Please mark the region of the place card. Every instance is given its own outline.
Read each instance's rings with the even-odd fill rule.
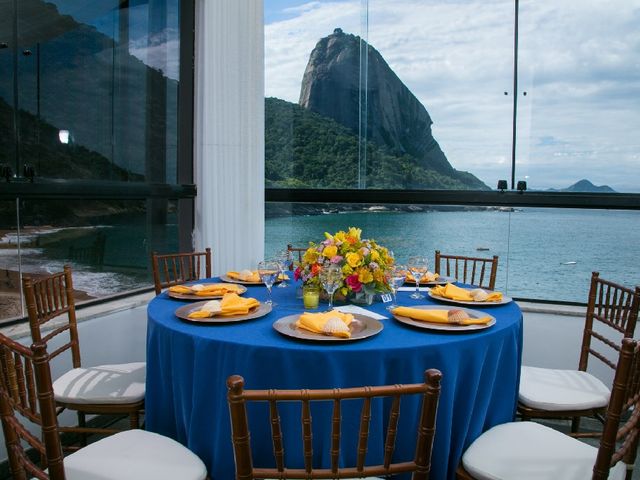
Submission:
[[[346,305],[334,307],[334,309],[344,313],[358,314],[372,318],[378,320],[386,319],[388,317],[376,313],[361,307],[354,305]]]

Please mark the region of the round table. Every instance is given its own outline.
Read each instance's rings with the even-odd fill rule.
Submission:
[[[385,329],[373,337],[351,342],[318,343],[290,338],[275,331],[272,325],[278,318],[302,312],[302,300],[296,297],[296,283],[286,288],[273,288],[273,298],[278,305],[266,316],[244,322],[210,325],[201,325],[180,320],[173,312],[187,302],[172,299],[163,292],[148,304],[147,367],[145,417],[146,428],[178,440],[198,455],[206,463],[212,480],[232,480],[235,470],[226,393],[226,378],[233,374],[243,375],[247,389],[310,389],[422,382],[425,369],[438,368],[443,374],[432,460],[432,479],[453,479],[456,467],[465,448],[484,431],[495,425],[513,420],[517,400],[522,344],[522,313],[515,302],[483,309],[498,319],[496,324],[487,329],[463,333],[435,332],[405,325],[392,318],[382,320]],[[264,425],[250,425],[256,464],[273,463],[268,422]],[[287,429],[299,424],[299,413],[285,410],[282,416],[288,463],[300,458],[301,442],[297,432],[288,435]],[[313,417],[313,435],[320,445],[314,448],[314,464],[329,464],[329,446],[323,443],[330,429],[330,422],[323,425]],[[381,453],[384,445],[384,424],[371,423],[368,453],[373,458]],[[413,459],[415,435],[398,436],[395,460]],[[402,406],[401,420],[416,426],[419,402],[417,398]],[[429,299],[417,301],[409,297],[410,292],[398,292],[398,303],[408,305],[436,303]],[[266,300],[266,288],[250,285],[244,295]],[[364,308],[388,316],[385,305],[380,302]],[[343,440],[343,460],[350,461],[355,454]],[[354,412],[353,427],[357,431],[360,417]]]

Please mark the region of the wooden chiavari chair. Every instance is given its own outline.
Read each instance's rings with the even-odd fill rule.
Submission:
[[[137,362],[89,367],[83,367],[81,363],[80,344],[77,326],[71,267],[65,266],[64,271],[36,279],[26,276],[22,278],[32,341],[36,343],[43,342],[47,344],[55,339],[65,342],[49,355],[53,358],[70,350],[72,368],[53,382],[54,397],[60,414],[64,409],[77,411],[79,425],[60,427],[60,431],[68,431],[82,434],[83,440],[86,433],[99,433],[108,434],[120,431],[113,428],[95,428],[86,426],[85,414],[128,415],[130,428],[139,428],[139,416],[144,406],[146,367],[145,362]],[[52,330],[43,332],[49,322],[53,325]],[[64,319],[63,323],[58,323],[58,319]]]
[[[496,426],[484,433],[470,445],[464,454],[456,475],[461,480],[486,480],[490,479],[513,480],[581,480],[589,478],[596,480],[630,480],[637,451],[640,428],[640,350],[637,342],[627,338],[623,340],[607,411],[604,429],[598,448],[546,426],[533,422],[513,422]]]
[[[85,480],[89,479],[116,480],[202,480],[206,478],[206,467],[197,456],[175,441],[157,434],[140,430],[128,430],[100,440],[64,458],[59,434],[49,360],[45,342],[37,342],[29,349],[0,333],[0,413],[8,456],[11,479],[20,480],[35,478],[42,480]],[[32,434],[32,425],[39,428],[40,432]],[[37,455],[30,455],[32,449]]]
[[[287,249],[290,253],[292,262],[290,263],[289,270],[293,271],[295,268],[295,263],[302,263],[302,258],[308,247],[295,247],[291,244],[287,244]]]
[[[196,252],[165,254],[152,253],[152,266],[155,290],[156,294],[160,294],[163,288],[166,288],[202,278],[210,278],[212,275],[211,248],[206,248],[204,252]]]
[[[620,342],[622,338],[630,338],[634,336],[640,305],[640,287],[631,289],[600,278],[598,272],[593,272],[591,282],[579,361],[578,370],[564,370],[523,366],[521,370],[518,410],[523,419],[542,418],[572,418],[571,432],[576,436],[586,436],[579,432],[580,416],[592,416],[601,419],[609,402],[610,390],[604,383],[587,371],[591,357],[615,371],[615,361],[620,351]]]
[[[499,257],[485,258],[441,254],[440,250],[435,250],[435,272],[441,275],[454,278],[458,281],[494,291]]]
[[[227,384],[236,467],[236,479],[241,480],[275,478],[283,479],[350,478],[413,472],[412,480],[427,480],[429,476],[437,407],[440,391],[441,373],[437,370],[426,370],[425,382],[418,384],[318,390],[244,390],[244,379],[237,375],[229,377]],[[255,467],[253,462],[247,413],[247,402],[268,402],[272,429],[272,439],[276,468]],[[422,400],[414,460],[400,463],[392,463],[395,446],[401,397],[420,393]],[[286,468],[284,458],[285,441],[280,423],[278,402],[301,402],[302,420],[304,468]],[[311,410],[311,401],[333,401],[333,412],[331,422],[331,468],[314,468],[312,464],[312,446],[313,440]],[[372,401],[378,397],[389,397],[393,399],[389,415],[383,462],[377,465],[365,465]],[[357,399],[363,402],[357,448],[357,466],[339,467],[341,444],[341,408],[343,401]]]

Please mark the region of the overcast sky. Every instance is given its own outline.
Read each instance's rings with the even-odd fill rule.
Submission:
[[[510,178],[513,91],[513,0],[369,0],[368,16],[362,12],[363,0],[325,1],[265,0],[265,40],[266,94],[297,103],[302,76],[311,50],[319,39],[330,34],[336,28],[365,37],[427,109],[433,119],[433,134],[454,167],[471,172],[493,188],[499,178]],[[520,0],[520,4],[518,142],[516,179],[526,179],[531,188],[566,187],[585,177],[598,185],[607,184],[619,191],[640,191],[640,12],[640,0]]]

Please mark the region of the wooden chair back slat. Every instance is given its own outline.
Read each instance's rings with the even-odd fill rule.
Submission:
[[[23,480],[29,478],[65,480],[62,449],[57,428],[56,411],[48,357],[45,343],[37,342],[29,349],[0,333],[0,412],[9,461],[9,466],[12,478]],[[39,452],[44,460],[42,465],[35,464],[28,455],[25,444]],[[41,427],[42,434],[41,438],[31,433],[27,425],[23,424],[23,417]]]
[[[282,433],[281,429],[280,418],[277,407],[277,402],[273,400],[269,402],[270,410],[271,425],[272,437],[274,456],[276,460],[276,467],[281,472],[284,468],[284,450]]]
[[[400,395],[393,396],[393,401],[389,416],[389,422],[386,434],[385,446],[384,467],[388,469],[395,450],[395,445],[397,433],[400,410]]]
[[[81,368],[81,360],[75,308],[75,301],[73,295],[72,269],[66,264],[62,272],[53,274],[37,279],[33,279],[28,276],[23,276],[23,285],[28,314],[31,337],[34,342],[41,342],[48,343],[54,338],[63,333],[68,331],[68,340],[61,345],[52,355],[52,358],[67,350],[71,350],[73,368]],[[42,334],[42,326],[51,320],[66,315],[67,319],[66,323],[53,329],[44,336]]]
[[[638,317],[638,311],[640,307],[640,287],[628,288],[607,280],[601,279],[598,272],[593,272],[590,286],[581,351],[578,370],[586,371],[591,356],[600,360],[615,371],[616,365],[611,359],[620,353],[619,339],[612,340],[605,335],[603,328],[607,328],[609,332],[615,332],[625,338],[633,337]],[[600,343],[592,342],[595,337]],[[608,347],[604,351],[599,347]]]
[[[612,391],[607,411],[605,424],[593,473],[593,480],[606,480],[609,476],[610,468],[622,459],[627,465],[633,465],[637,453],[638,441],[638,434],[640,427],[640,396],[637,389],[640,376],[640,344],[626,337],[623,341],[614,379]],[[628,419],[623,420],[623,414],[627,414],[629,405],[633,407],[631,414]]]
[[[340,444],[341,420],[341,402],[339,399],[335,399],[333,403],[332,428],[331,435],[332,442],[331,445],[331,469],[332,473],[337,473],[339,466]],[[337,388],[334,393],[340,391]]]
[[[358,446],[357,451],[357,464],[356,468],[361,471],[363,470],[368,446],[369,430],[371,418],[371,397],[365,397],[363,403],[361,414]]]
[[[312,479],[319,478],[359,478],[365,476],[385,476],[413,471],[412,480],[426,480],[429,476],[437,407],[440,390],[441,372],[429,369],[425,374],[425,382],[418,384],[318,390],[245,390],[243,377],[236,375],[227,378],[228,402],[231,416],[232,434],[236,465],[236,479],[245,480],[267,478],[289,479],[298,478]],[[303,455],[304,469],[290,469],[279,463],[276,456],[276,468],[254,467],[253,463],[247,414],[246,402],[266,402],[298,402],[301,406],[301,417],[303,440]],[[400,397],[420,393],[422,401],[416,435],[416,449],[414,461],[391,463],[397,431]],[[312,462],[311,401],[333,401],[333,410],[331,417],[331,468],[314,468]],[[383,463],[364,466],[367,449],[372,411],[372,400],[377,397],[392,397],[393,401],[389,418]],[[348,399],[362,399],[362,405],[356,450],[356,466],[339,467],[341,419],[341,401]]]
[[[491,290],[495,290],[495,285],[499,256],[494,256],[491,258],[473,257],[454,255],[446,255],[437,250],[435,251],[435,264],[434,269],[436,273],[456,278],[458,281]]]
[[[207,248],[202,252],[187,252],[167,254],[160,254],[153,252],[151,257],[154,285],[156,294],[160,294],[163,288],[166,288],[202,278],[209,278],[212,276],[211,257],[211,249]]]
[[[302,405],[302,422],[303,444],[303,451],[305,470],[309,474],[312,470],[312,466],[313,450],[312,446],[313,442],[312,433],[312,429],[310,407],[310,402],[308,398],[304,398],[305,391],[302,392],[303,397],[301,401]]]

